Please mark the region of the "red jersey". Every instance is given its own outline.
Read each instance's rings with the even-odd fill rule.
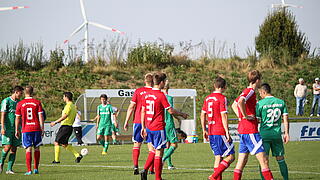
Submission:
[[[208,135],[225,135],[225,131],[223,127],[221,113],[227,113],[227,100],[225,96],[219,92],[213,92],[205,98],[202,109],[202,112],[206,113],[208,124]]]
[[[134,114],[134,118],[133,123],[141,123],[141,113],[142,101],[144,97],[144,96],[148,91],[152,90],[152,87],[148,87],[147,86],[143,87],[136,89],[132,98],[131,102],[136,104]]]
[[[247,88],[243,90],[243,91],[240,95],[235,101],[238,103],[238,102],[240,98],[244,98],[245,100],[245,106],[247,115],[255,117],[256,103],[257,103],[256,96],[255,92],[253,88]],[[240,121],[238,126],[238,130],[239,134],[247,134],[258,133],[258,122],[256,118],[253,120],[251,120],[243,119],[243,115],[240,110],[239,106],[238,104],[238,109]]]
[[[159,89],[157,89],[153,88],[152,90],[147,93],[144,97],[143,105],[141,106],[145,107],[145,120],[146,126],[149,130],[153,131],[164,130],[165,126],[165,110],[171,107],[164,93]]]
[[[32,98],[33,97],[28,98],[28,97],[18,103],[16,109],[16,116],[21,116],[22,120],[22,133],[26,132],[41,131],[40,123],[39,118],[39,114],[42,113],[43,113],[42,106],[40,101]]]

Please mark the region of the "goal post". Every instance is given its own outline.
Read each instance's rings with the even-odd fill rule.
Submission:
[[[132,128],[129,128],[128,132],[123,131],[123,126],[125,119],[127,110],[135,90],[136,89],[86,89],[84,94],[80,95],[76,101],[76,105],[83,114],[82,121],[89,121],[93,119],[96,115],[96,109],[99,104],[101,104],[100,99],[100,94],[106,94],[111,105],[118,109],[118,115],[117,119],[119,126],[120,131],[122,135],[126,135],[132,134]],[[187,135],[191,135],[196,129],[196,98],[197,94],[195,89],[169,89],[168,94],[173,97],[174,101],[174,108],[178,110],[189,114],[189,118],[185,120],[183,119],[179,120],[175,119],[175,123],[176,127],[180,127]],[[129,121],[129,127],[131,123],[132,125],[132,121]]]

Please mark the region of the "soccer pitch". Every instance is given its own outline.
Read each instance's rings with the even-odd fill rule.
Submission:
[[[97,179],[113,179],[117,180],[122,179],[135,180],[140,179],[140,176],[134,176],[133,174],[131,157],[132,145],[111,145],[107,155],[101,155],[102,146],[87,146],[89,153],[78,165],[74,161],[74,156],[69,152],[61,149],[61,164],[55,165],[51,164],[54,157],[54,151],[53,146],[47,146],[41,147],[40,175],[23,176],[26,170],[25,163],[25,156],[24,149],[19,148],[16,160],[14,167],[15,175],[8,175],[3,172],[0,176],[0,180],[13,179],[66,179],[71,180],[88,179],[92,180]],[[173,155],[173,163],[177,169],[175,170],[167,170],[167,166],[165,165],[162,177],[168,180],[202,180],[206,179],[212,173],[214,157],[208,144],[198,143],[196,144],[179,144],[178,148]],[[285,146],[286,150],[286,159],[288,166],[290,179],[302,180],[307,179],[320,179],[320,142],[316,141],[308,142],[291,142]],[[250,156],[248,164],[244,170],[243,179],[257,180],[261,178],[258,171],[258,164],[254,156]],[[276,162],[273,157],[270,161],[270,166],[275,179],[282,179]],[[144,144],[141,150],[139,165],[142,167],[147,156],[147,146]],[[223,175],[223,179],[232,179],[235,162]],[[154,175],[148,175],[148,179],[154,179]],[[84,147],[74,147],[79,151]],[[237,152],[238,147],[238,143],[235,143]],[[6,169],[7,161],[4,167]]]

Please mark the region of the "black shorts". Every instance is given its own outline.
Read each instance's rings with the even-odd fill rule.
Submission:
[[[72,126],[62,125],[59,129],[56,135],[55,142],[59,142],[57,143],[62,144],[64,145],[68,144],[68,141],[73,131],[73,127]]]

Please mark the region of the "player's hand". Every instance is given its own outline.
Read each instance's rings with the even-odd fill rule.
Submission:
[[[144,127],[141,131],[141,135],[144,139],[147,135],[147,133],[145,128]]]
[[[185,119],[187,119],[189,115],[185,113],[182,113],[182,117]]]
[[[115,127],[118,128],[118,123],[115,123]]]
[[[4,135],[5,135],[6,132],[4,128],[1,129],[1,134]]]
[[[20,137],[20,132],[18,131],[15,132],[15,136],[18,140]]]
[[[56,125],[55,121],[54,121],[50,123],[51,128],[52,127]]]
[[[231,142],[232,140],[232,139],[229,132],[227,133],[226,134],[226,138],[227,142]]]
[[[123,128],[124,128],[124,131],[128,131],[128,123],[126,121]]]
[[[203,131],[203,138],[207,140],[208,141],[209,141],[208,136],[208,132],[207,131]]]
[[[246,116],[246,118],[244,119],[251,120],[255,120],[255,117],[251,115],[250,116]]]
[[[290,138],[289,134],[284,134],[283,138],[284,144],[287,144],[289,142]]]

